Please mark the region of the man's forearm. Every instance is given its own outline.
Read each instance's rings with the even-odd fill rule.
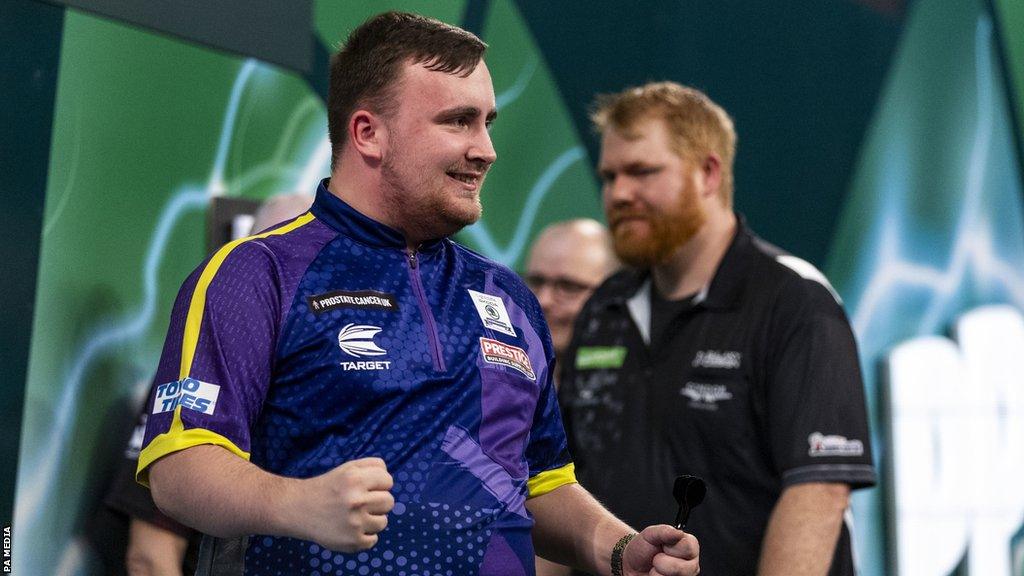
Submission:
[[[152,465],[149,478],[154,500],[164,513],[186,525],[217,537],[229,537],[257,533],[298,538],[316,542],[332,550],[351,552],[370,548],[376,544],[379,533],[387,526],[387,515],[395,504],[390,492],[394,482],[381,458],[369,457],[348,461],[318,476],[304,479],[285,478],[265,471],[220,447],[202,444],[161,458]]]
[[[566,484],[546,494],[527,501],[527,506],[535,519],[534,542],[538,555],[558,563],[573,566],[597,574],[610,574],[610,556],[615,543],[623,536],[635,531],[607,511],[587,491],[577,484]]]
[[[536,557],[535,561],[535,565],[537,576],[570,576],[571,570],[569,567],[564,565],[555,563],[540,557]]]
[[[849,485],[837,483],[807,483],[793,486],[785,489],[776,504],[768,524],[763,542],[759,566],[759,576],[799,575],[804,576],[825,576],[831,564],[845,511],[849,503]]]
[[[154,500],[162,511],[183,524],[217,537],[231,537],[255,533],[286,535],[288,522],[282,516],[288,505],[282,506],[296,480],[273,475],[220,447],[202,444],[165,456],[153,464],[150,473],[150,484]]]

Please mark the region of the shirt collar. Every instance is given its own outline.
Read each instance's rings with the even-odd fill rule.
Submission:
[[[737,226],[734,236],[715,273],[710,283],[703,288],[696,299],[697,304],[710,309],[728,309],[738,305],[743,292],[745,274],[747,266],[746,260],[750,253],[753,245],[753,235],[746,223],[744,216],[736,213]]]
[[[311,211],[315,217],[337,231],[364,244],[372,246],[402,249],[406,248],[405,236],[400,232],[361,213],[328,190],[329,179],[325,178],[319,184]],[[417,250],[418,252],[430,251],[440,245],[443,239],[424,242]]]

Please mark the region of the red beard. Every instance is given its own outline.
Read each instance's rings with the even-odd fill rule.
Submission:
[[[697,195],[692,192],[679,194],[679,200],[671,210],[663,213],[656,213],[648,207],[632,206],[614,206],[609,209],[608,220],[613,236],[615,251],[620,260],[633,267],[644,269],[664,263],[682,246],[692,239],[706,221],[706,215],[698,200]]]

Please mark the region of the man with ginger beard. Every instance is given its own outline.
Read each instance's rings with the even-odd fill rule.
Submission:
[[[332,61],[327,113],[332,149],[331,177],[320,181],[312,207],[300,217],[224,246],[185,281],[174,307],[158,375],[147,406],[152,407],[136,478],[150,484],[155,501],[167,515],[219,539],[250,536],[244,555],[245,574],[445,574],[502,576],[533,573],[534,553],[605,574],[694,576],[699,570],[696,538],[663,523],[637,532],[610,514],[576,482],[552,383],[554,354],[539,304],[515,273],[451,241],[449,236],[480,218],[482,182],[497,156],[488,133],[497,112],[491,76],[482,58],[486,45],[470,32],[415,14],[390,12],[375,16],[354,30]]]
[[[634,269],[618,273],[599,287],[581,312],[565,363],[560,399],[580,481],[611,510],[635,525],[670,520],[676,508],[671,489],[677,474],[703,476],[709,491],[686,528],[702,539],[702,572],[713,575],[849,575],[855,572],[847,514],[850,490],[875,484],[863,390],[855,341],[838,297],[818,269],[758,238],[732,209],[732,168],[736,142],[732,119],[702,92],[673,83],[652,83],[599,99],[592,118],[603,139],[599,167],[605,208],[617,255]]]

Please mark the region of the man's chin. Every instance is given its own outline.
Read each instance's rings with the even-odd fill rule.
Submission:
[[[468,211],[450,215],[450,219],[453,224],[458,226],[459,229],[472,225],[479,221],[482,215],[482,211],[478,209],[474,211]]]
[[[464,226],[467,226],[476,223],[482,216],[482,205],[479,200],[478,196],[458,202],[457,205],[451,207],[449,213],[453,220],[459,222]]]
[[[649,241],[637,239],[620,238],[616,237],[614,243],[614,250],[619,260],[630,266],[635,268],[646,269],[661,263],[665,258],[664,250],[660,250],[656,247],[651,245]]]
[[[439,210],[437,214],[437,218],[440,229],[437,231],[437,235],[447,237],[455,234],[464,228],[478,222],[482,215],[482,211],[478,204],[475,209],[464,208],[462,209],[456,209],[450,206]]]

